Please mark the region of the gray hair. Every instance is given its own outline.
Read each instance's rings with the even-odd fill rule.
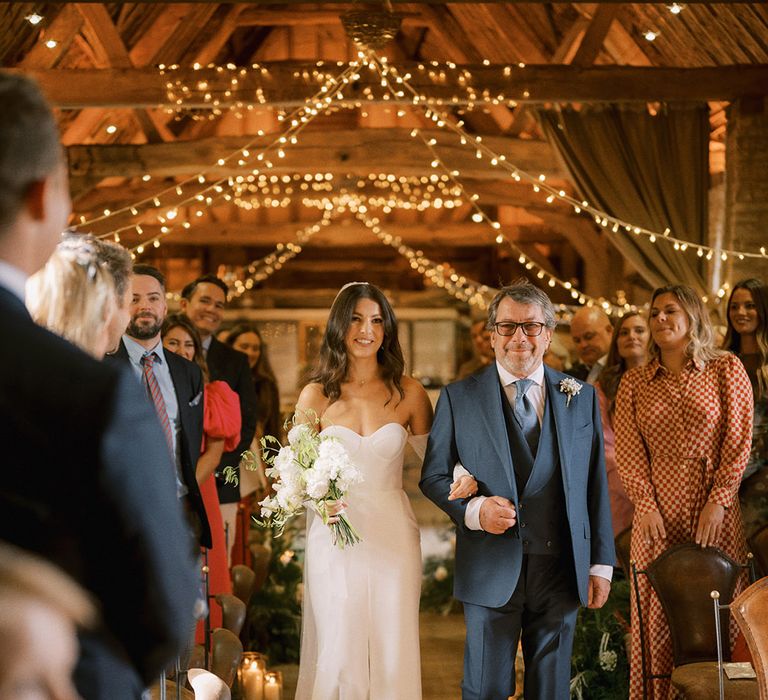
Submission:
[[[494,330],[499,305],[504,298],[509,298],[518,303],[525,304],[536,304],[541,308],[544,318],[545,327],[552,329],[556,327],[555,308],[547,294],[531,283],[527,278],[522,277],[515,280],[509,285],[502,287],[491,302],[488,311],[488,320],[485,327],[489,330]]]

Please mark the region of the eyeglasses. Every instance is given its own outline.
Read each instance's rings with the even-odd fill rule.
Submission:
[[[524,335],[530,337],[534,337],[540,335],[546,324],[539,322],[525,322],[521,323],[513,322],[499,322],[494,324],[495,331],[498,335],[505,336],[513,336],[518,328],[520,327]]]

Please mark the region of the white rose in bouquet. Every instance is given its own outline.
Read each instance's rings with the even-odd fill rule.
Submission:
[[[261,500],[261,524],[276,527],[278,537],[289,518],[302,512],[309,502],[331,530],[333,542],[342,548],[360,542],[360,537],[342,512],[330,522],[326,501],[342,501],[351,485],[362,481],[362,477],[340,441],[330,436],[321,436],[315,426],[320,422],[315,418],[314,425],[306,422],[294,424],[288,432],[288,444],[283,446],[275,436],[265,436],[261,441],[263,449],[263,462],[270,466],[265,473],[273,479],[274,495]]]

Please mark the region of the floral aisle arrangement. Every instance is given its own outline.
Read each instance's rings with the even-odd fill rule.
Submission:
[[[272,482],[273,494],[260,501],[261,517],[257,522],[274,530],[276,538],[282,534],[288,521],[311,507],[330,529],[333,543],[342,549],[360,542],[361,538],[343,511],[334,513],[331,506],[344,501],[351,486],[362,481],[362,476],[339,439],[318,433],[319,418],[313,416],[311,422],[298,422],[296,416],[285,426],[288,431],[287,444],[283,446],[275,436],[262,437],[263,460],[268,466],[265,472]],[[258,461],[254,454],[248,451],[243,454],[241,464],[247,468]]]
[[[630,588],[627,579],[613,581],[608,600],[602,609],[592,610],[584,608],[579,610],[576,626],[572,662],[571,697],[580,700],[623,700],[629,696],[629,667],[625,637],[629,631],[630,606]]]
[[[269,574],[262,588],[255,593],[249,602],[245,635],[247,649],[265,653],[271,664],[297,663],[299,657],[303,585],[303,519],[290,521],[285,527],[283,536],[274,540],[272,529],[254,523],[253,527],[260,532],[262,542],[271,547]]]
[[[437,557],[430,557],[424,562],[420,606],[421,611],[435,612],[445,615],[462,612],[461,604],[453,596],[454,568],[454,557],[445,558]]]

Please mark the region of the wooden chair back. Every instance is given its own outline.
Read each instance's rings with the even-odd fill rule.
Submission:
[[[754,667],[757,677],[760,700],[768,700],[768,577],[764,577],[750,586],[734,599],[730,609],[744,636],[751,654]]]
[[[222,627],[229,630],[239,637],[246,619],[246,604],[239,598],[230,594],[216,594],[215,599],[222,609]]]
[[[238,636],[225,628],[216,628],[211,635],[211,672],[224,681],[230,688],[233,684],[243,651],[243,646]]]
[[[717,660],[717,639],[713,623],[711,591],[719,591],[721,604],[728,604],[732,599],[738,577],[743,568],[720,550],[716,548],[702,548],[694,544],[684,544],[671,547],[646,568],[646,573],[660,601],[668,620],[673,646],[674,665],[679,666],[690,663]],[[723,648],[728,650],[728,610],[721,610],[721,634],[723,638]]]
[[[243,602],[246,607],[255,589],[256,575],[252,569],[244,565],[236,565],[231,568],[231,573],[233,594]]]

